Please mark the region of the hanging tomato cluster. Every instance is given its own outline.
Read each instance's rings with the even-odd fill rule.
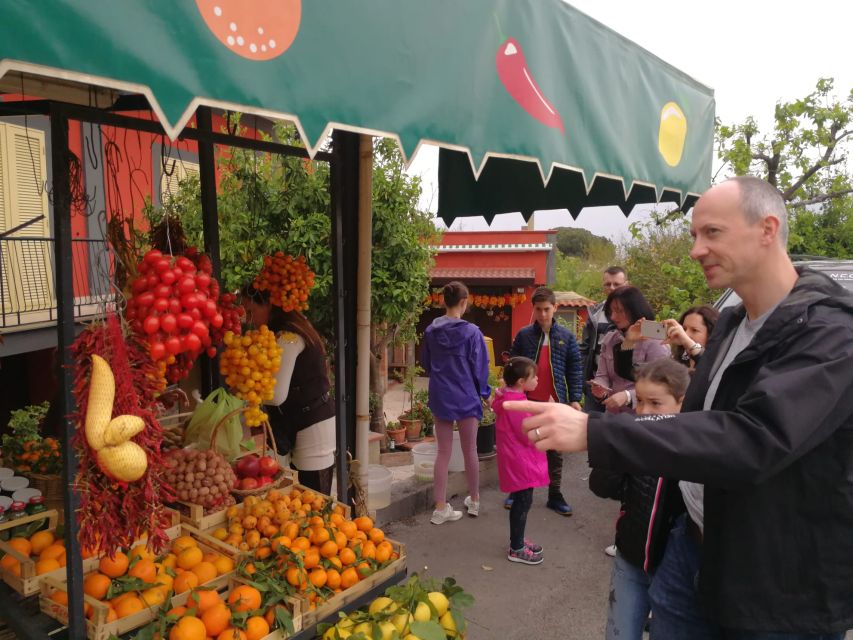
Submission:
[[[237,294],[226,292],[220,295],[217,302],[219,311],[223,318],[222,326],[217,327],[211,324],[210,333],[213,345],[218,348],[222,346],[225,334],[229,331],[236,334],[240,334],[242,330],[242,320],[245,315],[245,309],[239,304]],[[196,247],[188,247],[185,252],[185,256],[194,262],[198,270],[208,273],[212,273],[212,265],[208,255],[199,252]]]
[[[211,330],[221,329],[226,322],[218,303],[220,292],[219,283],[211,276],[212,266],[206,256],[198,256],[198,265],[186,256],[172,257],[152,248],[137,265],[137,277],[132,281],[126,316],[135,332],[147,341],[151,358],[157,363],[160,371],[169,382],[176,382],[188,374],[196,358],[205,349],[211,358],[216,352]]]
[[[309,293],[314,284],[315,274],[307,265],[303,256],[294,257],[279,251],[273,256],[264,256],[264,266],[254,281],[253,285],[257,290],[270,292],[270,302],[286,311],[304,311],[309,307],[307,302]]]
[[[268,416],[259,408],[264,401],[272,400],[276,381],[276,375],[280,366],[282,350],[277,343],[275,335],[265,324],[258,329],[245,332],[242,336],[227,331],[224,337],[225,349],[220,358],[220,371],[230,389],[239,397],[245,400],[249,406],[245,414],[246,426],[259,426]]]

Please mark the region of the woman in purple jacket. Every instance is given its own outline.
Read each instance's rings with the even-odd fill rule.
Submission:
[[[488,382],[489,362],[483,335],[475,325],[461,319],[467,307],[468,289],[462,282],[454,281],[445,285],[443,292],[446,314],[435,319],[425,331],[422,364],[429,381],[429,407],[435,419],[435,433],[438,444],[438,453],[434,468],[434,492],[435,508],[431,520],[434,525],[462,518],[462,512],[454,510],[446,499],[448,468],[453,442],[453,422],[457,422],[464,459],[469,495],[464,502],[470,516],[477,516],[479,512],[479,462],[476,449],[476,440],[478,424],[483,414],[483,402],[489,399],[491,392]]]

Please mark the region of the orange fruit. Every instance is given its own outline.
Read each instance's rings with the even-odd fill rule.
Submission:
[[[246,625],[245,632],[247,640],[260,640],[270,633],[270,626],[263,616],[251,616],[246,621]]]
[[[10,554],[6,554],[0,561],[0,568],[13,573],[14,574],[20,576],[20,562]]]
[[[143,559],[148,559],[153,561],[155,556],[148,550],[144,544],[136,544],[131,550],[128,555],[129,560],[132,561],[136,558]]]
[[[353,521],[358,529],[358,530],[366,532],[374,528],[374,524],[372,519],[367,516],[361,516],[354,519]]]
[[[57,560],[66,553],[65,548],[61,541],[57,541],[43,549],[39,555],[39,559],[47,559],[52,558]]]
[[[194,566],[191,571],[197,575],[199,580],[199,585],[204,584],[216,578],[218,574],[216,567],[212,562],[206,561],[202,561]]]
[[[384,532],[380,529],[374,527],[368,531],[368,539],[375,544],[378,544],[384,540],[385,536]]]
[[[243,631],[233,628],[229,628],[224,631],[218,635],[216,640],[246,640],[247,636]]]
[[[50,571],[53,571],[61,567],[60,563],[55,559],[46,559],[44,560],[40,560],[35,563],[35,569],[36,575],[41,575]]]
[[[124,618],[138,613],[146,608],[142,599],[137,596],[133,595],[122,600],[114,606],[116,613],[119,618]]]
[[[296,522],[290,521],[284,525],[281,531],[283,535],[293,540],[299,536],[299,526]]]
[[[339,526],[340,531],[348,538],[346,539],[352,539],[355,535],[358,529],[356,524],[352,521],[343,521]]]
[[[177,556],[170,552],[162,559],[161,563],[162,567],[174,569],[177,565]]]
[[[112,578],[116,578],[125,575],[128,569],[129,563],[129,559],[123,552],[117,551],[113,557],[107,557],[101,558],[99,565],[99,569],[103,574]]]
[[[197,547],[190,547],[181,551],[178,555],[177,562],[177,566],[183,569],[191,569],[198,564],[203,561],[203,551]]]
[[[190,571],[185,571],[175,577],[173,584],[174,592],[177,594],[186,592],[198,586],[199,585],[198,576]]]
[[[330,558],[336,556],[338,553],[338,544],[334,541],[328,540],[322,544],[320,548],[320,555],[324,558]]]
[[[376,551],[376,547],[374,543],[370,541],[365,541],[361,546],[361,554],[362,558],[371,559],[375,559]]]
[[[216,637],[231,625],[231,612],[224,603],[220,602],[206,610],[200,617],[205,626],[208,637]]]
[[[203,556],[203,561],[209,562],[213,563],[216,559],[216,558],[220,557],[220,554],[213,552],[206,552]]]
[[[345,547],[347,544],[347,538],[345,534],[341,531],[334,531],[334,540],[338,547],[341,548]]]
[[[332,567],[337,569],[340,570],[343,568],[343,564],[340,559],[340,558],[336,556],[328,559],[328,564],[332,565]]]
[[[310,541],[307,537],[299,536],[292,540],[291,547],[292,550],[305,550],[309,549],[311,545]]]
[[[175,616],[179,618],[183,616],[187,611],[187,606],[178,606],[168,610],[166,616]]]
[[[326,586],[334,590],[341,586],[341,573],[336,569],[328,569],[326,572],[327,577],[326,582]]]
[[[255,610],[259,608],[261,604],[261,594],[257,589],[248,585],[240,585],[231,591],[228,598],[228,603],[234,611],[239,612]]]
[[[378,563],[383,564],[389,560],[393,552],[393,548],[391,544],[386,540],[378,544],[376,548],[375,558]]]
[[[279,547],[290,548],[292,542],[290,538],[282,535],[273,539],[271,542],[271,546],[274,551],[277,551]]]
[[[178,557],[182,551],[188,548],[197,547],[197,541],[190,536],[184,535],[185,536],[180,536],[175,539],[172,544],[171,551]]]
[[[67,592],[60,589],[58,589],[50,595],[50,600],[67,607],[68,603],[68,596]]]
[[[310,571],[309,576],[309,580],[312,585],[317,588],[321,588],[326,585],[327,579],[327,573],[325,569],[319,567]]]
[[[198,613],[202,613],[214,606],[222,602],[220,595],[215,590],[209,589],[194,589],[186,601],[186,606],[191,609],[196,609]]]
[[[152,587],[141,592],[139,596],[145,605],[146,606],[151,608],[158,607],[165,602],[169,591],[161,587]]]
[[[225,556],[220,555],[213,563],[216,569],[217,575],[223,575],[230,572],[234,570],[234,561],[229,558]]]
[[[31,553],[37,555],[41,553],[47,547],[54,543],[55,539],[54,533],[50,531],[39,531],[30,536]]]
[[[219,527],[210,534],[215,538],[219,540],[224,541],[228,535],[227,529],[223,527]]]
[[[157,570],[153,561],[149,559],[139,559],[128,571],[128,576],[137,578],[147,583],[154,583],[157,575]]]
[[[344,548],[339,551],[339,557],[341,561],[344,565],[351,565],[355,563],[356,559],[356,555],[354,551],[350,548]]]
[[[320,561],[320,556],[319,551],[315,548],[311,548],[304,553],[303,562],[305,568],[310,569],[315,567],[319,565]]]
[[[102,573],[94,572],[87,575],[84,579],[84,593],[99,600],[104,599],[111,584],[111,579]]]
[[[112,622],[118,619],[118,615],[114,608],[110,606],[107,613],[106,622]]]
[[[169,635],[169,640],[206,640],[207,636],[205,625],[200,618],[193,616],[183,616],[171,629]]]
[[[28,539],[21,537],[13,537],[6,543],[20,554],[29,557],[32,551],[32,545]]]
[[[357,564],[356,569],[360,578],[361,579],[365,578],[372,574],[373,570],[370,564],[366,561],[362,561]]]
[[[360,580],[359,576],[354,567],[347,567],[341,574],[341,588],[346,589],[356,584]]]

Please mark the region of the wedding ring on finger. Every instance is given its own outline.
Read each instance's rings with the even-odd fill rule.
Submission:
[[[536,441],[538,441],[542,439],[539,429],[540,428],[536,428],[535,427],[534,432],[536,436]]]

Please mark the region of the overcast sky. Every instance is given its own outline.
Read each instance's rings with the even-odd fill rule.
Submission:
[[[853,86],[853,50],[850,27],[853,22],[853,5],[842,0],[778,1],[721,0],[677,3],[672,0],[574,0],[569,3],[715,90],[716,113],[724,123],[735,124],[752,115],[764,132],[772,126],[774,103],[803,97],[812,91],[819,77],[834,77],[837,96],[847,96]],[[639,206],[627,221],[616,207],[585,209],[574,222],[566,210],[536,213],[535,228],[542,229],[557,226],[580,226],[618,241],[626,235],[628,224],[644,216]],[[424,177],[423,205],[436,210],[437,148],[422,147],[409,170]],[[491,228],[517,229],[524,223],[519,213],[496,216]],[[452,229],[489,229],[482,218],[461,218],[455,222]]]

